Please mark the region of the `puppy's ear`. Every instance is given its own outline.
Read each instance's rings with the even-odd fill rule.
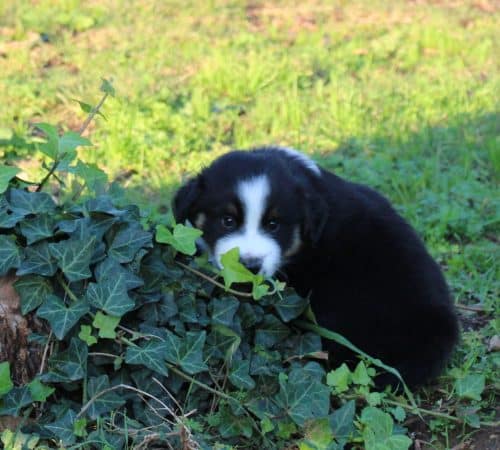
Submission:
[[[304,207],[304,222],[303,231],[305,239],[309,240],[313,246],[318,243],[322,235],[328,219],[329,211],[328,205],[321,195],[315,193],[313,194],[307,193],[303,195]]]
[[[173,201],[173,211],[175,219],[178,223],[182,223],[192,215],[194,204],[202,192],[204,183],[201,175],[190,180],[179,189],[176,194]]]

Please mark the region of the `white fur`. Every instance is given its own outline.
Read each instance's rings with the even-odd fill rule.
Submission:
[[[238,246],[240,253],[240,258],[258,258],[263,260],[262,268],[259,273],[269,276],[273,275],[280,265],[281,259],[281,249],[276,241],[262,230],[261,225],[266,206],[266,201],[270,191],[270,186],[268,178],[263,175],[257,177],[241,181],[238,186],[237,191],[238,196],[244,208],[244,222],[241,229],[224,237],[217,242],[214,249],[215,262],[221,267],[220,258],[224,253]]]
[[[311,159],[302,153],[294,149],[286,147],[278,147],[278,149],[294,159],[300,162],[303,166],[319,176],[322,175],[319,166]]]

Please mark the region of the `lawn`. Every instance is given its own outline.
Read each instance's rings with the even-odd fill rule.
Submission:
[[[437,416],[408,424],[416,439],[415,448],[466,449],[469,441],[476,442],[476,448],[499,448],[499,430],[481,423],[499,424],[499,345],[493,337],[500,335],[499,302],[499,266],[500,88],[500,10],[497,2],[456,0],[428,1],[342,1],[116,0],[7,0],[0,2],[0,154],[4,163],[22,166],[25,178],[40,179],[42,155],[29,145],[35,122],[49,122],[77,131],[86,117],[76,100],[94,104],[99,100],[101,77],[112,78],[117,95],[107,100],[101,113],[85,133],[96,146],[79,150],[81,159],[98,165],[127,189],[127,196],[156,218],[166,213],[172,193],[182,180],[231,148],[245,148],[266,144],[282,144],[300,149],[339,175],[368,184],[384,193],[416,228],[444,269],[462,320],[462,340],[448,371],[431,387],[415,392],[420,406],[460,418],[467,426]]]

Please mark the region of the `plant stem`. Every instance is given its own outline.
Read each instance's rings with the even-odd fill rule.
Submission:
[[[103,96],[99,102],[91,111],[84,122],[77,134],[82,135],[89,125],[104,103],[107,98],[109,94],[105,92]],[[47,182],[54,174],[61,161],[59,158],[59,155],[57,155],[49,171],[41,181],[36,188],[36,192],[39,192]]]

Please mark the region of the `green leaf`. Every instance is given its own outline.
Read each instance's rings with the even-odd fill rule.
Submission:
[[[83,137],[79,134],[75,132],[71,131],[66,131],[59,139],[58,158],[63,158],[66,154],[70,154],[74,152],[78,146],[91,146],[92,144],[89,139]]]
[[[21,171],[18,168],[10,166],[0,165],[0,194],[3,194],[7,189],[9,185],[10,180],[11,180]]]
[[[308,305],[308,301],[296,294],[292,294],[283,297],[280,301],[273,305],[275,309],[283,322],[288,322],[300,316],[305,309]]]
[[[74,411],[70,409],[59,419],[51,423],[43,425],[43,429],[44,428],[49,431],[60,441],[66,446],[72,445],[76,442],[76,438],[73,427],[76,419],[77,415]]]
[[[78,335],[79,338],[86,343],[89,347],[97,343],[97,338],[95,338],[92,334],[92,327],[88,325],[83,325],[83,323],[80,327],[80,331]]]
[[[100,90],[103,92],[108,94],[113,97],[115,96],[115,90],[110,80],[108,80],[104,78],[102,78],[102,83],[100,87]]]
[[[330,428],[336,441],[340,444],[345,444],[349,439],[355,430],[354,424],[355,412],[355,400],[350,400],[341,407],[333,412],[329,417]]]
[[[43,242],[36,244],[25,249],[25,257],[16,273],[19,276],[30,274],[36,274],[49,277],[54,275],[57,269],[57,264],[49,250],[49,245],[45,240]]]
[[[91,377],[88,382],[88,394],[90,398],[95,398],[95,400],[91,403],[87,413],[90,418],[94,420],[108,412],[116,410],[125,403],[125,399],[115,391],[111,391],[98,395],[102,392],[109,388],[110,386],[109,380],[107,375],[102,375],[98,377]]]
[[[0,235],[0,276],[6,275],[9,271],[14,268],[18,268],[21,264],[21,253],[19,247],[16,245],[15,238],[8,236]]]
[[[304,432],[305,436],[304,441],[299,444],[299,450],[306,450],[331,449],[330,445],[331,445],[333,438],[328,422],[328,418],[320,418],[306,424]]]
[[[4,446],[1,448],[12,450],[30,450],[34,449],[38,450],[40,447],[37,446],[40,440],[39,436],[35,435],[31,435],[25,434],[19,431],[20,430],[14,431],[7,429],[0,433],[0,441]]]
[[[237,388],[243,390],[250,390],[254,388],[256,384],[252,377],[249,374],[250,363],[249,360],[241,360],[239,361],[234,361],[229,376],[229,381]]]
[[[69,330],[77,323],[79,319],[89,311],[89,307],[87,303],[82,300],[72,303],[67,307],[60,298],[54,295],[49,295],[45,301],[37,311],[37,316],[46,319],[49,323],[53,332],[58,339],[62,340]]]
[[[221,256],[221,263],[223,267],[220,274],[223,276],[226,289],[227,289],[234,283],[253,282],[255,275],[244,266],[243,266],[239,260],[239,248],[233,248]]]
[[[351,382],[351,373],[347,365],[344,363],[338,368],[328,373],[326,381],[327,385],[333,387],[336,393],[341,393],[347,391],[349,386]]]
[[[390,415],[377,408],[371,406],[367,406],[363,410],[360,418],[360,422],[363,426],[362,433],[366,450],[407,450],[412,443],[411,439],[406,436],[393,434],[394,423]]]
[[[282,372],[279,377],[280,392],[274,397],[275,401],[293,421],[297,425],[303,427],[306,421],[313,419],[327,416],[330,403],[330,393],[328,387],[318,381],[303,376],[303,371],[299,369],[293,374],[291,373],[288,378]]]
[[[9,203],[12,211],[25,216],[31,214],[51,213],[55,211],[56,205],[49,194],[42,192],[30,192],[19,189],[11,189],[9,192]]]
[[[260,345],[264,347],[269,348],[284,340],[290,333],[290,329],[277,318],[273,315],[267,313],[261,323],[255,331],[255,344]]]
[[[55,392],[55,389],[52,387],[44,385],[39,379],[35,378],[28,385],[33,401],[45,402],[50,395]]]
[[[102,282],[106,279],[110,279],[120,277],[124,279],[127,291],[144,285],[143,279],[136,275],[119,263],[112,257],[108,257],[95,267],[95,275],[98,283]]]
[[[109,316],[104,314],[99,310],[96,315],[92,324],[95,328],[99,330],[98,334],[99,337],[113,339],[117,336],[115,330],[118,325],[120,321],[120,317]]]
[[[357,365],[354,372],[352,374],[352,382],[356,384],[364,386],[368,386],[371,382],[371,378],[368,373],[367,369],[363,361],[360,361]]]
[[[121,274],[114,278],[106,278],[102,281],[98,283],[90,283],[87,289],[86,297],[90,304],[95,307],[104,311],[110,315],[120,317],[134,308],[135,304],[133,300],[128,296],[125,277]]]
[[[180,252],[189,255],[194,255],[196,252],[196,240],[202,235],[202,231],[195,228],[186,226],[181,224],[176,224],[172,233],[169,229],[162,225],[158,225],[156,233],[156,242],[165,243],[170,245]]]
[[[144,247],[152,247],[152,236],[150,232],[144,231],[138,223],[131,223],[120,229],[116,235],[109,249],[109,255],[114,257],[119,263],[128,263],[132,261],[139,250]]]
[[[99,192],[105,186],[108,181],[108,177],[106,173],[94,164],[88,163],[84,163],[78,159],[76,166],[72,168],[72,172],[76,175],[82,178],[88,188],[94,192]]]
[[[53,218],[47,214],[42,214],[33,218],[25,220],[20,223],[20,228],[21,234],[27,238],[27,244],[30,245],[40,240],[53,236],[53,232],[54,224]]]
[[[49,250],[56,260],[59,267],[71,282],[89,278],[91,274],[89,267],[96,243],[94,236],[84,240],[71,239],[53,244],[49,244]]]
[[[10,371],[10,367],[9,362],[5,361],[6,362],[0,362],[0,398],[9,392],[14,386],[11,380]]]
[[[86,344],[76,337],[72,337],[68,349],[63,352],[60,352],[52,356],[49,360],[49,367],[53,370],[51,372],[41,375],[41,380],[46,382],[55,381],[53,382],[70,381],[74,381],[82,379],[87,375],[87,368],[88,348]]]
[[[233,325],[234,317],[239,307],[240,303],[239,301],[232,297],[224,297],[220,299],[215,298],[209,303],[212,309],[211,314],[211,321],[213,325],[224,325],[230,327]]]
[[[76,99],[72,99],[78,103],[82,111],[88,114],[90,114],[92,111],[94,107],[91,105],[82,101]],[[105,120],[107,120],[105,116],[99,111],[96,114],[100,116]]]
[[[7,392],[3,397],[0,403],[0,416],[19,416],[21,409],[33,402],[28,386],[24,385],[26,386],[14,387]]]
[[[49,124],[43,123],[39,123],[34,125],[46,134],[46,142],[39,145],[41,151],[51,158],[55,160],[58,154],[59,141],[59,137],[57,129],[53,126]]]
[[[183,370],[190,374],[195,374],[209,369],[203,361],[203,348],[205,343],[206,335],[206,331],[196,332],[187,332],[183,340],[170,331],[166,330],[165,336],[166,350],[165,359],[173,364],[180,365]]]
[[[125,359],[125,363],[136,365],[142,365],[162,375],[168,376],[168,370],[165,361],[165,357],[167,352],[166,343],[158,340],[150,340],[143,345],[135,347],[131,346],[127,347]]]
[[[85,417],[81,417],[74,422],[74,428],[73,426],[75,436],[80,437],[84,437],[88,434],[86,430],[87,426],[87,420]]]
[[[20,221],[25,217],[25,214],[21,214],[17,212],[13,211],[11,207],[3,196],[0,199],[0,228],[12,228]]]
[[[34,275],[19,278],[14,284],[15,290],[19,294],[21,301],[21,311],[23,315],[25,315],[36,308],[45,301],[49,294],[53,292],[52,286],[49,280],[40,276]]]
[[[463,378],[457,379],[455,383],[455,388],[456,392],[459,397],[474,400],[481,401],[481,395],[485,388],[485,374],[469,374]]]

